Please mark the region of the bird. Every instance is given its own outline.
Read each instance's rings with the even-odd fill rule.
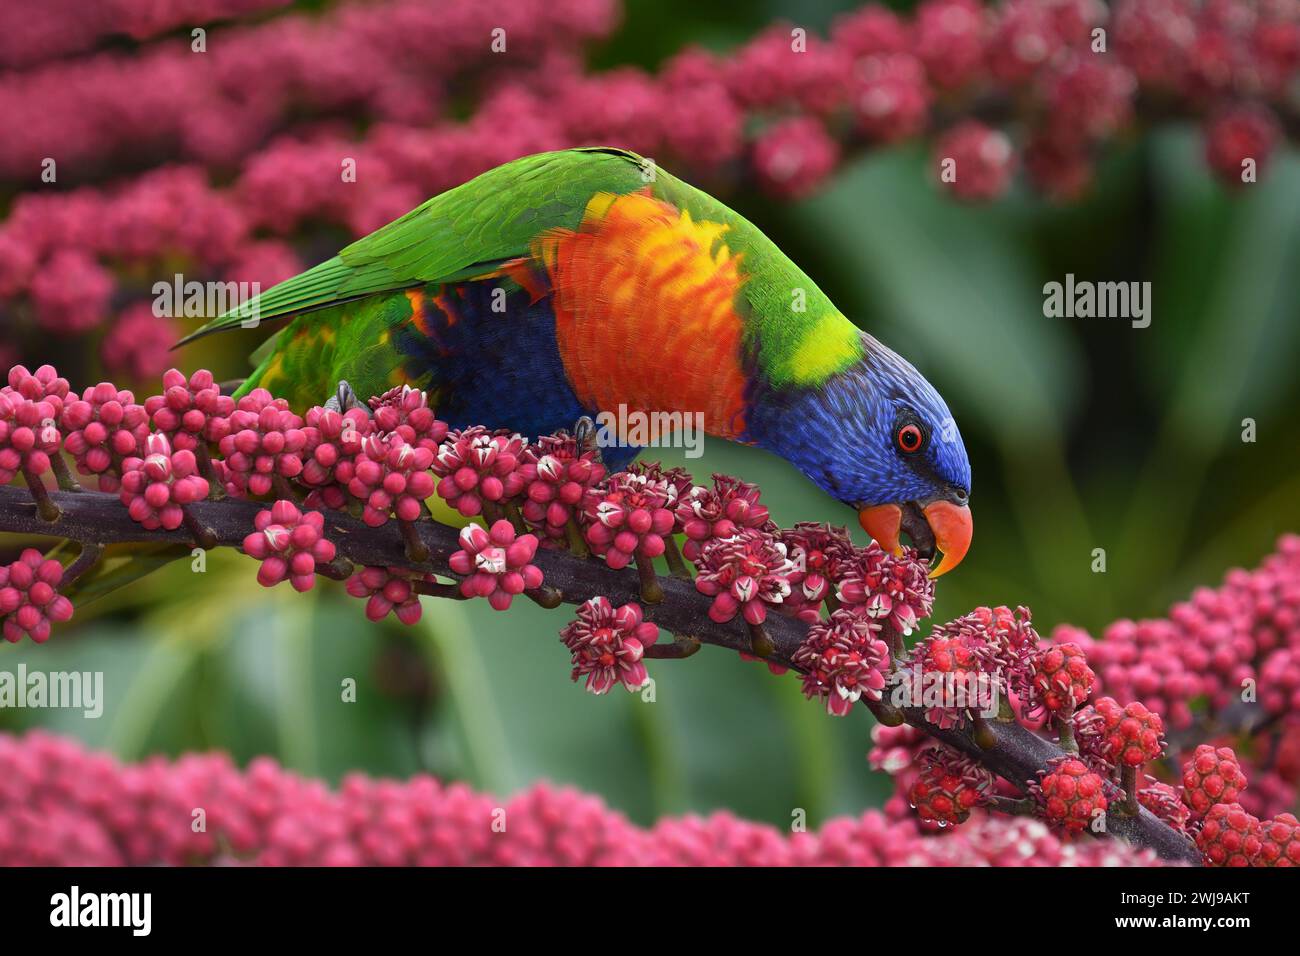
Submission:
[[[884,549],[900,555],[904,533],[937,578],[962,562],[972,539],[970,460],[945,400],[914,366],[847,318],[800,268],[754,225],[719,201],[635,153],[615,147],[595,146],[540,153],[505,163],[435,197],[322,262],[208,322],[177,345],[215,332],[273,326],[277,330],[253,354],[254,370],[235,395],[261,387],[303,409],[327,396],[378,395],[401,385],[424,390],[440,418],[456,429],[480,424],[536,437],[621,409],[646,415],[678,412],[701,416],[706,435],[764,449],[788,461],[824,492],[856,511],[862,528]],[[611,467],[636,455],[634,447],[605,449]]]

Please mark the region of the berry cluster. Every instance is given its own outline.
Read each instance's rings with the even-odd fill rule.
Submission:
[[[995,781],[973,753],[928,746],[916,729],[880,730],[872,762],[894,773],[900,797],[920,812],[919,828],[981,825],[993,810],[1031,808],[1068,841],[1104,814],[1136,815],[1147,809],[1215,864],[1291,865],[1297,852],[1294,819],[1285,813],[1300,778],[1300,750],[1286,743],[1296,720],[1290,669],[1300,650],[1300,539],[1289,535],[1254,572],[1233,571],[1220,591],[1201,590],[1163,622],[1119,623],[1102,642],[1072,628],[1040,639],[1026,608],[981,607],[932,630],[909,650],[903,641],[931,612],[935,586],[915,554],[854,546],[843,529],[813,524],[777,529],[754,486],[722,474],[702,488],[684,471],[645,463],[610,475],[578,438],[562,434],[529,439],[476,427],[451,432],[417,389],[399,389],[343,412],[317,407],[300,417],[266,391],[224,397],[209,373],[168,373],[165,393],[136,404],[132,395],[104,382],[77,398],[53,368],[15,368],[0,393],[10,447],[38,505],[59,511],[41,476],[50,471],[71,482],[58,451],[65,449],[146,528],[181,532],[207,547],[217,538],[196,519],[194,506],[215,490],[205,472],[239,498],[273,498],[241,541],[244,552],[260,562],[258,582],[309,590],[319,572],[343,579],[351,568],[325,530],[347,510],[376,529],[396,516],[406,562],[353,569],[346,591],[365,600],[369,619],[419,620],[421,596],[479,598],[502,611],[521,593],[549,608],[563,600],[534,563],[543,540],[573,553],[544,560],[596,560],[617,570],[635,560],[644,605],[666,600],[657,561],[709,598],[707,618],[722,625],[739,617],[750,628],[751,649],[777,673],[796,669],[806,694],[840,717],[861,701],[886,720],[965,734],[979,750],[998,746],[997,722],[1054,738],[1063,753],[1029,779]],[[595,596],[559,634],[572,658],[572,676],[594,694],[647,684],[646,657],[686,656],[693,648],[688,635],[660,649],[654,609]],[[70,618],[73,606],[59,591],[98,558],[88,545],[73,571],[31,550],[0,571],[0,614],[6,639],[46,640],[52,623]],[[434,495],[492,518],[489,527],[468,523],[443,567],[435,566],[425,502]],[[1265,685],[1257,705],[1274,723],[1231,723],[1240,708],[1228,693],[1230,681],[1258,674]],[[774,613],[808,623],[803,642],[780,653],[763,626]],[[1187,753],[1180,787],[1160,778],[1171,723]],[[1252,788],[1230,738],[1235,734],[1262,758]],[[1173,683],[1152,680],[1142,667],[1177,646],[1175,636],[1190,637],[1162,667]],[[1212,718],[1221,737],[1203,743],[1189,734],[1200,714]],[[883,693],[893,680],[911,692],[910,677],[918,679],[919,700]],[[996,708],[964,695],[992,692]],[[34,426],[27,423],[33,408],[45,417]]]
[[[335,791],[259,757],[242,770],[224,755],[192,754],[173,762],[159,759],[126,765],[65,738],[33,732],[23,737],[0,735],[0,865],[295,865],[806,866],[1019,866],[1028,859],[1040,865],[1151,865],[1158,862],[1150,851],[1137,851],[1114,841],[1065,842],[1034,820],[984,818],[940,839],[876,811],[828,820],[818,831],[793,835],[725,813],[662,819],[649,828],[640,828],[593,796],[540,783],[507,799],[420,774],[403,783],[350,775]],[[195,807],[207,808],[207,829],[195,833],[192,814]],[[494,826],[504,810],[507,827]]]
[[[269,509],[259,512],[254,521],[255,531],[245,538],[242,546],[245,553],[262,562],[257,578],[260,584],[268,588],[288,579],[294,589],[301,592],[309,590],[314,586],[317,565],[332,562],[336,554],[336,546],[324,536],[324,515],[315,511],[301,512],[291,501],[279,500]]]
[[[616,608],[605,597],[595,597],[584,603],[578,610],[576,619],[560,631],[561,639],[573,656],[572,678],[575,682],[584,677],[586,689],[594,694],[603,694],[616,684],[621,684],[630,691],[640,690],[649,680],[643,658],[645,648],[655,643],[659,629],[652,623],[643,621],[641,609],[633,603]]]
[[[872,700],[880,700],[890,665],[890,648],[877,636],[882,626],[878,622],[845,609],[833,613],[828,621],[815,623],[792,659],[792,664],[802,672],[803,692],[809,698],[819,697],[825,701],[828,714],[844,717],[863,695]]]

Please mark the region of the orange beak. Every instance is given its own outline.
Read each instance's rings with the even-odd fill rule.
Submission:
[[[922,512],[933,534],[936,548],[942,553],[942,560],[930,572],[930,578],[936,578],[950,571],[960,563],[968,551],[973,534],[973,523],[969,507],[938,499],[926,506]],[[900,534],[902,530],[902,508],[896,504],[885,504],[860,509],[859,516],[862,527],[884,549],[896,555],[901,554]]]
[[[899,541],[902,521],[901,507],[896,504],[885,504],[863,508],[859,512],[860,524],[867,533],[886,551],[897,556],[902,554],[902,548]]]

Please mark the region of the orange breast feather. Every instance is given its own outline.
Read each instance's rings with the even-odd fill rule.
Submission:
[[[745,377],[740,366],[742,322],[733,305],[742,281],[739,255],[733,255],[722,240],[726,225],[692,220],[689,214],[641,192],[627,195],[597,194],[589,203],[578,231],[554,230],[539,238],[536,254],[548,271],[552,288],[558,347],[578,400],[601,411],[616,412],[622,403],[631,411],[703,412],[707,432],[732,439],[742,432]]]

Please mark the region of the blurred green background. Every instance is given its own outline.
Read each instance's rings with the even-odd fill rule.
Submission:
[[[1200,584],[1215,584],[1229,567],[1256,563],[1283,531],[1300,529],[1300,382],[1300,157],[1284,150],[1261,181],[1233,197],[1210,180],[1195,129],[1168,125],[1118,145],[1106,156],[1095,191],[1079,206],[1054,207],[1021,190],[992,207],[962,207],[937,195],[927,180],[920,148],[874,154],[847,165],[824,192],[800,204],[774,204],[753,193],[726,197],[798,261],[845,313],[914,362],[943,391],[959,422],[974,466],[975,544],[959,571],[941,580],[935,618],[943,621],[980,604],[1027,604],[1042,631],[1066,621],[1098,630],[1116,617],[1156,615]],[[310,597],[257,587],[249,558],[214,554],[202,579],[183,562],[85,608],[46,645],[0,646],[0,669],[103,670],[108,700],[99,721],[59,711],[0,711],[0,728],[47,726],[128,757],[226,748],[240,761],[268,753],[297,771],[334,780],[352,769],[401,777],[423,770],[506,794],[542,777],[594,791],[641,823],[663,814],[723,808],[783,826],[799,806],[814,826],[827,816],[879,804],[890,783],[865,765],[870,723],[865,715],[834,721],[799,694],[798,682],[709,647],[687,662],[651,662],[655,702],[620,692],[596,699],[568,681],[568,656],[555,634],[569,616],[522,604],[508,613],[429,599],[419,626],[372,625],[338,586],[319,587]],[[725,51],[781,16],[821,30],[844,4],[755,2],[737,8],[643,1],[630,3],[623,28],[592,60],[600,68],[632,62],[650,68],[690,41]],[[761,452],[712,442],[701,460],[664,459],[696,472],[727,471],[758,482],[777,521],[825,520],[854,525],[853,514],[820,494],[790,467]],[[1154,307],[1150,328],[1133,330],[1125,319],[1044,319],[1042,286],[1071,272],[1081,279],[1152,282]],[[180,355],[181,364],[241,375],[243,343],[218,336]],[[1242,419],[1257,421],[1258,442],[1242,443]],[[358,702],[342,703],[340,686],[356,679]],[[1107,572],[1091,572],[1095,548],[1106,549]]]

